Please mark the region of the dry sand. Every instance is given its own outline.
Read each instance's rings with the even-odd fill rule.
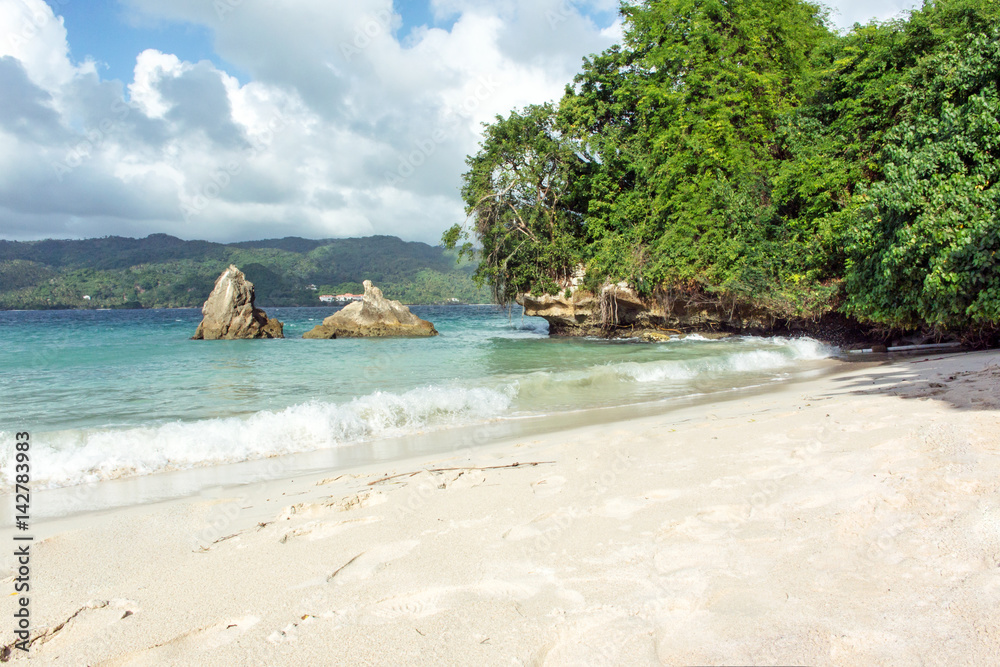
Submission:
[[[51,522],[33,548],[31,657],[14,650],[12,659],[64,665],[403,665],[644,665],[649,664],[1000,665],[1000,354],[977,353],[844,368],[831,376],[660,416],[569,431],[435,458],[215,491],[192,498]],[[15,598],[4,596],[1,612],[5,644],[10,640]],[[481,467],[553,461],[537,466],[411,473],[429,468]]]

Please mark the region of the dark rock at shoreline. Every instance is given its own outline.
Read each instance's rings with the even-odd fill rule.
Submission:
[[[212,291],[202,308],[203,318],[193,338],[197,340],[283,338],[283,324],[275,319],[269,319],[264,311],[255,307],[254,286],[235,265],[230,265],[218,278]]]
[[[365,293],[362,301],[352,303],[327,318],[319,325],[304,334],[303,338],[316,339],[352,338],[361,337],[426,337],[439,335],[433,325],[411,313],[409,309],[397,301],[386,299],[378,288],[367,280],[364,281]]]

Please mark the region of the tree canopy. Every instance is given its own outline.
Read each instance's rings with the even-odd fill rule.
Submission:
[[[587,59],[559,102],[514,111],[486,125],[480,152],[469,157],[463,192],[471,224],[450,229],[444,242],[481,256],[477,279],[492,285],[496,300],[506,302],[525,292],[554,293],[581,264],[590,287],[625,280],[643,294],[676,288],[765,309],[778,318],[805,318],[839,310],[861,321],[896,329],[924,327],[967,332],[998,329],[1000,278],[996,264],[998,136],[998,4],[992,0],[935,0],[897,20],[856,26],[844,35],[831,30],[824,7],[801,0],[650,0],[623,4],[624,43]]]

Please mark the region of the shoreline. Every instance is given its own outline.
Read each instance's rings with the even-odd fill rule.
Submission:
[[[233,487],[318,474],[322,471],[349,471],[354,468],[383,465],[499,445],[516,438],[533,438],[586,427],[613,424],[649,417],[662,417],[674,412],[705,407],[778,391],[785,387],[838,373],[851,364],[876,364],[869,359],[845,358],[821,359],[816,367],[792,377],[768,383],[739,386],[728,389],[629,404],[582,408],[545,414],[498,418],[488,422],[430,429],[413,434],[376,438],[343,444],[337,447],[132,475],[86,483],[34,490],[35,516],[47,521],[192,497],[214,487]],[[14,523],[6,516],[0,519],[0,529],[10,529]],[[0,498],[11,497],[11,493],[4,490]],[[36,509],[41,504],[48,505],[43,511]]]
[[[58,519],[39,527],[33,549],[32,658],[69,664],[537,664],[806,664],[993,663],[1000,659],[1000,352],[922,356],[878,365],[842,364],[835,373],[781,385],[770,391],[623,421],[587,425],[463,450],[205,491],[195,496]],[[12,619],[14,598],[5,596],[0,614]],[[8,557],[4,583],[13,581]]]

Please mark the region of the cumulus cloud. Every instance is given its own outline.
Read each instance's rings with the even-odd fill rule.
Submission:
[[[617,37],[614,26],[598,26],[585,12],[612,9],[613,0],[511,0],[497,3],[472,0],[430,0],[432,12],[450,14],[450,29],[404,26],[390,0],[251,2],[240,0],[124,0],[133,20],[182,22],[210,28],[217,54],[249,79],[243,82],[209,62],[186,62],[174,54],[149,49],[137,55],[132,81],[102,81],[93,62],[72,63],[64,23],[43,0],[0,0],[0,92],[6,101],[0,112],[0,236],[15,238],[168,232],[187,238],[240,239],[294,234],[325,237],[383,233],[436,243],[442,230],[465,217],[458,193],[465,155],[476,149],[481,123],[514,107],[556,98],[585,55],[607,48]]]
[[[5,238],[77,237],[116,234],[139,236],[163,231],[187,238],[228,240],[295,235],[322,237],[389,234],[435,243],[444,229],[465,217],[458,193],[465,156],[476,149],[482,123],[513,108],[558,98],[586,55],[603,50],[621,38],[621,24],[613,20],[618,0],[426,0],[438,26],[404,26],[391,0],[248,2],[241,0],[121,0],[136,20],[178,22],[209,28],[216,52],[243,80],[207,61],[188,62],[173,54],[150,49],[137,54],[132,81],[102,80],[94,63],[72,61],[64,22],[43,0],[0,0],[0,233]]]
[[[63,132],[58,114],[52,107],[52,96],[30,80],[21,61],[10,56],[1,56],[0,61],[0,90],[4,91],[4,104],[0,106],[0,125],[6,132],[19,135],[44,144],[58,139]]]

